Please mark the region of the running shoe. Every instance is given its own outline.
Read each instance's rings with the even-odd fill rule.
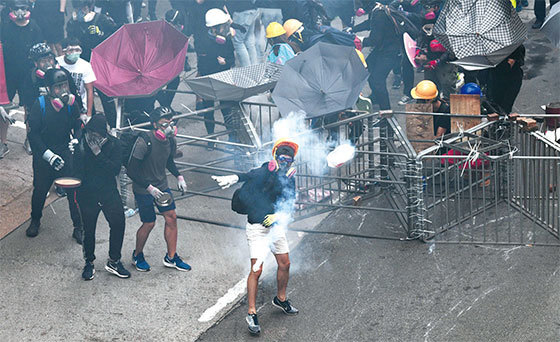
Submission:
[[[170,259],[167,253],[166,254],[164,258],[163,263],[166,267],[174,268],[181,271],[190,271],[192,267],[188,264],[182,261],[182,260],[178,255],[176,252],[174,258]]]
[[[258,320],[257,314],[248,314],[246,318],[246,323],[247,321],[249,331],[250,333],[255,335],[260,334],[260,326]]]
[[[0,159],[4,158],[9,152],[9,148],[8,148],[7,144],[1,144],[0,149]]]
[[[150,267],[149,265],[144,258],[144,256],[143,252],[142,252],[137,255],[135,255],[135,251],[134,249],[132,257],[133,263],[138,271],[145,272],[150,271]]]
[[[86,262],[85,266],[84,266],[82,274],[82,278],[85,280],[92,280],[94,277],[95,271],[93,263],[89,262]]]
[[[38,235],[40,225],[40,221],[38,220],[34,220],[32,219],[30,224],[26,231],[26,235],[29,237],[34,237]]]
[[[280,301],[276,295],[273,299],[272,304],[276,307],[282,310],[285,314],[292,315],[297,315],[299,311],[294,307],[293,307],[288,299],[284,301]]]
[[[130,278],[131,274],[128,270],[124,268],[121,261],[113,262],[115,261],[108,260],[106,266],[105,264],[105,268],[108,272],[113,274],[121,278]]]

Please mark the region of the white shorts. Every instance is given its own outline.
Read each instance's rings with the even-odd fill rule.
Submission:
[[[254,224],[247,223],[246,228],[246,232],[250,253],[250,258],[253,259],[263,258],[268,250],[269,249],[274,254],[284,254],[289,253],[289,248],[285,232],[285,230],[276,226],[271,228],[267,228],[258,223]]]

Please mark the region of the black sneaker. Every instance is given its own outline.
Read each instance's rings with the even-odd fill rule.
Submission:
[[[128,270],[126,270],[120,261],[115,262],[110,260],[108,260],[106,265],[105,268],[108,272],[113,274],[121,278],[130,278],[131,274]]]
[[[539,19],[535,20],[535,21],[532,26],[533,29],[540,29],[542,26],[544,22],[542,20]]]
[[[257,314],[248,314],[246,317],[246,321],[248,325],[248,328],[250,333],[255,335],[260,334],[261,329],[259,324]]]
[[[273,305],[281,309],[285,314],[292,315],[297,315],[299,311],[294,307],[293,307],[288,299],[287,300],[283,302],[279,300],[277,296],[275,296],[272,302]]]
[[[85,280],[92,280],[94,277],[95,271],[93,263],[87,262],[86,262],[85,266],[84,266],[82,274],[82,278]]]
[[[40,225],[40,221],[32,219],[30,224],[26,231],[26,235],[29,237],[34,237],[38,235]]]
[[[81,227],[74,227],[73,231],[72,236],[76,241],[77,243],[81,245],[83,240],[83,228]]]

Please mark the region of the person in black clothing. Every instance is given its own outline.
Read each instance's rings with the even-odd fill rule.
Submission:
[[[525,53],[525,47],[521,45],[503,61],[489,71],[488,82],[488,97],[501,108],[502,108],[507,115],[512,112],[513,105],[522,85],[523,75],[524,73],[522,67],[524,65]]]
[[[85,261],[82,277],[85,281],[93,279],[95,271],[93,263],[95,259],[95,233],[99,213],[102,211],[110,227],[109,246],[109,258],[105,267],[107,271],[121,278],[130,278],[130,272],[124,268],[120,260],[125,228],[125,216],[115,178],[121,170],[122,152],[119,140],[109,134],[107,130],[107,122],[105,116],[101,114],[95,114],[85,127],[85,131],[75,149],[74,161],[75,167],[75,177],[81,180],[81,185],[77,191],[77,198],[83,222],[84,233],[83,240],[83,250]]]
[[[63,71],[56,69],[49,69],[45,75],[45,79],[48,92],[48,96],[40,97],[33,105],[28,119],[29,123],[29,130],[28,137],[33,153],[33,185],[31,222],[25,234],[29,237],[34,237],[38,235],[43,208],[47,193],[55,178],[73,176],[73,160],[71,151],[81,134],[80,109],[69,89],[70,78]],[[81,245],[82,237],[82,224],[73,189],[66,192],[74,230],[72,235]]]
[[[195,44],[195,49],[197,54],[198,76],[203,76],[227,70],[231,68],[235,65],[234,50],[231,38],[231,30],[229,26],[230,17],[226,13],[219,9],[211,9],[206,14],[206,34],[199,37]],[[215,126],[214,115],[214,110],[204,114],[205,126],[208,134],[213,134]],[[224,122],[228,130],[232,131],[231,118],[231,108],[223,108],[221,111],[224,118]],[[212,107],[214,103],[210,100],[204,100],[197,97],[196,109],[199,110]],[[230,132],[229,141],[236,141],[236,135]],[[213,143],[209,142],[209,148],[213,148]]]
[[[132,0],[131,3],[133,11],[133,18],[135,22],[138,22],[142,20],[141,12],[142,8],[142,0]],[[153,21],[157,20],[156,12],[157,0],[148,0],[148,14],[149,20]]]
[[[246,233],[250,251],[251,270],[247,280],[248,302],[248,314],[246,318],[249,330],[253,334],[260,334],[260,329],[256,308],[256,301],[259,278],[262,272],[262,262],[269,247],[275,257],[278,265],[277,274],[277,295],[272,299],[272,304],[282,310],[285,314],[295,315],[299,312],[288,300],[286,291],[289,278],[289,248],[285,233],[285,228],[296,199],[295,173],[293,162],[298,150],[298,145],[286,139],[280,139],[274,145],[272,151],[273,159],[260,167],[246,173],[218,177],[212,176],[223,190],[239,182],[246,182],[241,188],[235,192],[232,201],[232,209],[239,213],[247,215]]]
[[[546,14],[546,0],[535,0],[534,5],[534,13],[536,17],[536,19],[532,26],[533,29],[540,29],[542,26],[544,22]],[[549,0],[550,6],[551,7],[555,5],[559,0]]]
[[[23,79],[33,67],[32,63],[27,59],[30,48],[35,44],[43,41],[43,36],[40,29],[34,20],[30,18],[30,10],[28,2],[24,0],[13,0],[8,2],[8,6],[10,10],[8,17],[2,18],[2,22],[5,22],[2,27],[1,38],[3,48],[7,91],[10,101],[12,101],[17,91],[21,93],[23,86]]]
[[[66,0],[35,0],[32,16],[40,28],[46,41],[57,56],[62,55],[62,48],[60,43],[64,38],[65,10]]]
[[[370,74],[368,82],[372,91],[372,101],[378,103],[381,110],[391,109],[389,97],[386,85],[386,80],[389,73],[392,69],[395,61],[399,59],[399,53],[401,50],[401,38],[393,20],[387,12],[386,6],[381,4],[377,4],[370,14],[369,22],[370,24],[370,36],[364,39],[363,46],[372,46],[372,50],[366,60]]]

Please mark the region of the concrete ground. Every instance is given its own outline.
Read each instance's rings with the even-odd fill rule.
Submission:
[[[393,216],[343,210],[335,212],[322,222],[324,216],[297,223],[296,227],[342,233],[321,235],[289,232],[292,261],[292,277],[288,295],[301,312],[298,317],[285,317],[269,304],[275,292],[274,269],[269,258],[259,294],[259,315],[263,328],[261,339],[273,341],[531,341],[560,341],[560,308],[559,287],[560,249],[552,247],[516,247],[429,245],[343,236],[344,233],[374,234],[377,225],[395,224]],[[14,126],[9,133],[10,154],[0,162],[0,237],[12,231],[0,241],[0,341],[160,341],[233,341],[254,340],[248,334],[244,320],[246,309],[244,282],[249,266],[244,230],[180,220],[178,252],[194,269],[187,274],[164,268],[161,261],[165,251],[160,217],[144,253],[153,270],[147,273],[136,272],[129,262],[139,224],[138,215],[128,219],[122,258],[132,273],[132,279],[120,280],[103,270],[108,248],[108,226],[102,217],[98,222],[96,278],[87,283],[80,278],[83,261],[80,247],[70,237],[72,227],[65,200],[58,200],[45,207],[40,235],[32,240],[25,236],[31,192],[31,158],[21,150],[25,130]],[[559,84],[558,53],[539,32],[531,31],[527,46],[526,78],[515,106],[517,112],[540,113],[540,105],[556,100]],[[178,202],[178,214],[244,226],[244,218],[234,214],[225,200],[195,197]],[[182,161],[199,163],[225,156],[222,152],[190,147],[184,148]],[[199,191],[214,186],[208,173],[186,172],[189,189]],[[204,128],[200,121],[189,120],[180,122],[180,133],[200,135]],[[194,109],[194,96],[178,95],[173,106],[180,111],[182,103]],[[402,90],[390,90],[391,99],[395,109]],[[157,14],[161,17],[168,7],[167,1],[159,1]],[[527,23],[531,20],[532,11],[526,10],[520,14]],[[232,189],[217,194],[230,197]],[[21,122],[21,112],[14,115]]]

